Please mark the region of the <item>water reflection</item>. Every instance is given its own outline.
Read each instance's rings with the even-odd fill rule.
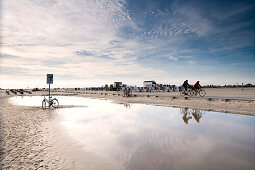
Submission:
[[[61,101],[71,104],[85,105],[88,107],[56,109],[56,113],[64,118],[59,122],[62,129],[75,141],[81,146],[80,152],[87,151],[92,152],[102,159],[106,160],[119,169],[197,169],[254,169],[255,165],[255,134],[255,117],[242,115],[217,113],[218,112],[202,112],[198,110],[184,109],[138,104],[129,105],[113,103],[108,100],[103,100],[69,97],[62,97]]]
[[[132,106],[130,104],[126,103],[124,104],[125,108],[130,108]]]
[[[220,169],[253,169],[254,165],[252,161],[255,157],[255,151],[250,149],[254,146],[255,142],[254,131],[254,117],[247,116],[216,113],[207,114],[204,117],[205,112],[186,108],[182,110],[174,108],[137,104],[132,104],[132,108],[128,105],[122,105],[114,103],[109,103],[109,101],[103,101],[96,104],[90,103],[87,108],[72,109],[68,111],[66,110],[59,111],[65,118],[64,126],[73,138],[83,145],[85,150],[95,153],[104,159],[115,164],[121,169]],[[183,125],[183,117],[187,120]],[[186,122],[190,124],[186,127]],[[200,120],[203,116],[203,121]]]
[[[182,117],[184,122],[187,124],[188,124],[188,122],[191,118],[192,120],[192,115],[193,117],[196,121],[198,124],[200,120],[205,113],[205,111],[193,109],[191,109],[187,107],[184,108],[180,108],[180,111],[182,115],[183,113],[183,117]]]

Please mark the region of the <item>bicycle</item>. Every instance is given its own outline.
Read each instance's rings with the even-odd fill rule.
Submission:
[[[182,97],[186,95],[191,96],[193,96],[193,90],[189,88],[187,91],[182,89],[180,92],[180,94]]]
[[[201,89],[193,89],[192,92],[193,90],[193,95],[196,96],[199,94],[201,97],[204,97],[206,94],[205,90],[204,90],[200,88]]]
[[[55,109],[56,108],[59,106],[59,103],[57,99],[55,98],[52,99],[52,96],[49,97],[49,101],[47,98],[46,99],[44,94],[44,98],[42,102],[42,109],[45,110],[46,108],[46,103],[50,104],[49,105],[49,109],[52,105]]]

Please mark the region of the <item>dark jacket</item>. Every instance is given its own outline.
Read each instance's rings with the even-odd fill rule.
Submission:
[[[183,85],[182,86],[186,88],[189,87],[190,87],[190,86],[187,81],[184,81]]]

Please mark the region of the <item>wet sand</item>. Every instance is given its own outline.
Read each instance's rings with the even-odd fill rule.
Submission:
[[[127,103],[139,103],[157,105],[161,105],[173,107],[178,107],[183,108],[188,107],[194,109],[221,112],[242,114],[249,115],[255,115],[255,88],[244,88],[244,91],[240,88],[225,88],[213,89],[207,88],[209,89],[205,89],[207,93],[205,97],[194,97],[188,98],[180,97],[179,92],[140,92],[133,93],[133,97],[122,97],[122,92],[102,91],[70,91],[60,90],[56,90],[51,94],[60,95],[75,95],[79,96],[84,97],[105,98],[110,99],[116,102]],[[38,92],[34,94],[39,95],[46,94],[46,92]]]
[[[56,115],[53,114],[54,109],[50,109],[42,110],[41,107],[21,106],[15,105],[15,106],[8,102],[8,98],[11,97],[1,92],[1,98],[0,103],[1,107],[0,122],[0,169],[77,169],[82,169],[85,167],[88,169],[113,169],[106,163],[104,161],[99,159],[91,153],[88,153],[84,155],[77,155],[78,146],[72,145],[72,150],[68,149],[72,143],[67,138],[65,141],[65,134],[61,132],[55,124]],[[83,162],[78,159],[84,158]],[[63,108],[69,107],[68,105]]]
[[[1,98],[0,103],[1,107],[0,122],[0,169],[82,169],[86,166],[86,169],[116,169],[106,162],[97,158],[91,152],[84,155],[74,155],[75,151],[67,150],[66,148],[73,143],[63,142],[65,135],[65,133],[56,135],[56,131],[57,127],[54,124],[54,120],[56,119],[52,113],[53,110],[43,110],[39,107],[19,106],[13,105],[8,102],[8,98],[11,96],[15,96],[14,94],[8,95],[1,90]],[[155,92],[153,93],[144,93],[144,96],[140,96],[125,98],[119,95],[115,92],[93,92],[89,91],[87,94],[83,91],[77,94],[77,96],[98,98],[107,98],[119,103],[140,103],[181,107],[189,107],[195,109],[210,110],[233,113],[255,115],[255,100],[246,100],[248,98],[255,98],[255,88],[251,88],[241,91],[241,89],[207,89],[207,96],[240,97],[245,100],[232,100],[227,101],[218,99],[210,101],[208,99],[200,98],[189,98],[191,99],[177,98],[173,99],[173,96],[178,95],[178,93],[163,93],[166,96],[160,96],[162,93]],[[52,94],[59,95],[76,95],[77,92],[58,92],[56,91]],[[47,94],[47,92],[36,92],[30,95],[38,95]],[[79,159],[84,156],[87,161],[83,162]],[[78,146],[74,146],[71,148],[78,148]]]
[[[44,169],[48,168],[52,169],[57,168],[61,165],[57,156],[57,150],[53,151],[51,148],[53,148],[52,141],[45,141],[44,137],[50,134],[49,128],[43,124],[51,119],[50,115],[50,111],[44,111],[37,107],[15,106],[8,102],[8,96],[1,95],[1,156],[1,162],[0,169],[37,169],[41,168]]]

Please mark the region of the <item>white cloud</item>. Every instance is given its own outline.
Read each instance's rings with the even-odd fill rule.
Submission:
[[[176,61],[180,59],[190,59],[194,57],[190,56],[174,56],[170,55],[172,56],[168,56],[169,59],[175,61]]]
[[[171,56],[167,57],[171,60],[176,61],[178,60],[178,57]]]
[[[49,72],[55,74],[60,77],[70,76],[82,81],[73,81],[75,84],[90,85],[101,82],[113,81],[115,79],[131,82],[134,81],[138,82],[138,79],[146,79],[161,77],[167,77],[167,74],[163,71],[147,68],[135,63],[137,57],[136,53],[141,48],[145,46],[138,41],[130,39],[125,39],[119,35],[122,28],[128,26],[134,29],[138,28],[123,6],[124,1],[113,1],[109,0],[101,1],[62,1],[58,0],[54,1],[9,1],[5,0],[3,3],[2,22],[2,54],[16,56],[18,58],[1,58],[1,79],[8,79],[11,77],[16,77],[21,80],[28,76],[33,77],[36,82],[39,78],[38,75],[43,75]],[[99,57],[75,55],[75,51],[89,51]],[[4,86],[8,86],[8,82],[4,81]],[[24,84],[19,81],[15,84]],[[132,80],[129,76],[133,76]],[[91,82],[83,82],[88,80]],[[20,70],[19,74],[16,72]]]
[[[179,56],[179,58],[188,59],[193,58],[193,56]]]
[[[1,84],[3,79],[12,81],[17,80],[16,85],[27,83],[21,81],[28,77],[33,78],[33,82],[40,82],[40,74],[44,78],[45,73],[53,73],[57,76],[61,77],[60,84],[70,83],[70,85],[98,85],[111,82],[117,80],[134,84],[141,84],[144,79],[152,79],[166,82],[179,77],[173,77],[174,73],[174,69],[164,70],[160,67],[154,66],[148,66],[140,61],[138,65],[139,57],[149,58],[152,63],[158,63],[163,61],[156,59],[164,57],[176,63],[183,61],[191,64],[195,64],[193,53],[198,54],[201,49],[193,49],[186,46],[181,46],[186,39],[180,36],[193,33],[201,37],[209,33],[213,27],[210,22],[197,11],[188,3],[183,5],[179,4],[175,1],[170,12],[166,11],[155,12],[154,16],[159,15],[152,27],[146,28],[140,25],[147,25],[146,21],[142,20],[138,22],[134,15],[131,15],[127,9],[125,0],[76,0],[72,1],[52,0],[35,0],[37,1],[27,0],[18,1],[12,0],[3,0],[1,10],[1,53],[6,56],[0,58],[1,76]],[[77,52],[89,52],[94,55],[87,55],[77,54]],[[6,87],[10,81],[4,81]],[[5,57],[7,56],[17,56],[15,57]]]
[[[191,60],[187,62],[189,62],[189,64],[196,64],[196,62]]]
[[[177,21],[175,18],[175,23],[177,23],[177,25],[184,23],[182,27],[180,26],[179,25],[180,30],[182,28],[184,31],[184,33],[196,33],[199,37],[206,36],[213,28],[212,24],[211,23],[206,17],[202,16],[200,10],[199,12],[199,8],[194,7],[194,5],[197,5],[191,1],[190,1],[186,3],[180,3],[177,1],[176,0],[173,4],[173,8],[172,8],[175,14],[179,14],[181,16],[177,18]]]

